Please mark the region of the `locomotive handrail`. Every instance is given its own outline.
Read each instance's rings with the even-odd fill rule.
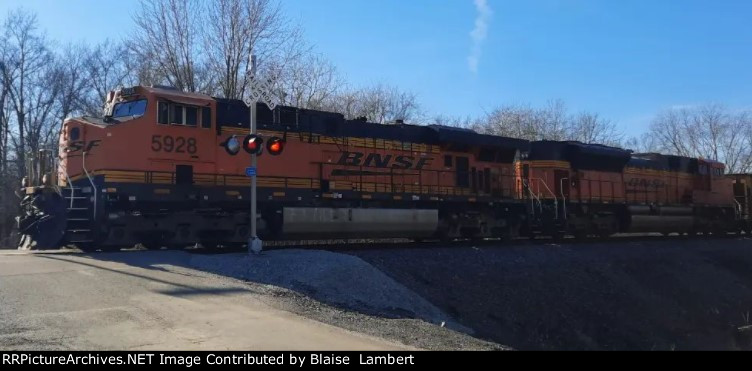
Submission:
[[[68,187],[70,190],[70,208],[73,208],[74,198],[74,188],[71,180],[68,173],[67,168],[67,162],[64,168],[64,173]]]
[[[528,193],[532,196],[531,199],[531,204],[534,211],[534,209],[535,203],[532,201],[537,201],[540,213],[542,214],[542,202],[541,202],[539,197],[533,192],[531,187],[527,180],[523,179],[522,180],[522,184],[526,189],[527,187]]]
[[[736,204],[735,212],[736,214],[737,219],[741,219],[742,215],[742,212],[743,208],[740,202],[734,198],[733,200]]]
[[[545,181],[539,178],[538,177],[539,183],[543,183],[546,189],[551,195],[554,199],[554,201],[555,219],[558,219],[558,200],[554,192],[552,192]]]
[[[562,207],[563,217],[565,221],[567,218],[566,202],[566,198],[564,192],[564,188],[563,186],[564,180],[568,180],[568,178],[561,178],[560,181],[560,190],[562,198]]]
[[[84,171],[92,187],[94,195],[94,203],[93,216],[93,220],[96,220],[97,208],[97,189],[87,169],[86,170],[85,160],[87,152],[83,150],[82,155],[82,168]]]
[[[555,212],[555,219],[558,219],[558,199],[555,194],[555,193],[551,191],[551,190],[543,179],[539,178],[531,178],[537,181],[538,181],[539,186],[542,182],[543,185],[553,198],[554,202]]]

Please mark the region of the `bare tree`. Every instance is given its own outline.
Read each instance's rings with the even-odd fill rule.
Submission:
[[[746,112],[732,113],[724,106],[717,104],[707,104],[702,106],[671,109],[660,113],[652,120],[649,135],[656,140],[658,149],[664,152],[685,156],[699,157],[724,162],[729,172],[741,172],[750,170],[752,163],[752,135],[750,135],[750,114]]]
[[[561,140],[568,139],[567,130],[570,126],[570,118],[565,105],[561,100],[550,101],[542,108],[534,108],[528,105],[507,105],[501,106],[491,111],[475,123],[475,129],[480,132],[504,136],[533,140]]]
[[[537,108],[521,104],[504,105],[496,108],[474,122],[471,127],[479,132],[484,133],[530,140],[573,140],[588,143],[598,143],[619,146],[622,140],[622,135],[611,121],[604,119],[597,113],[582,112],[576,115],[570,115],[564,102],[560,100],[551,100],[543,108]]]
[[[403,91],[396,87],[383,84],[375,85],[353,90],[344,89],[328,103],[328,109],[342,113],[348,118],[365,117],[369,122],[385,123],[397,120],[412,121],[420,120],[423,114],[416,95],[410,92]]]
[[[280,73],[286,71],[282,66],[290,60],[296,62],[305,51],[302,45],[300,28],[292,26],[281,10],[279,4],[270,0],[218,0],[205,3],[206,27],[203,31],[204,52],[219,93],[225,98],[241,99],[249,83],[248,71],[251,52],[258,57],[259,69],[278,78]]]
[[[676,110],[670,110],[659,113],[653,120],[650,127],[650,132],[656,140],[660,150],[683,156],[688,156],[693,152],[691,140],[688,140],[688,135],[694,135],[692,124],[691,113],[686,109],[680,109]]]
[[[52,87],[58,92],[54,97],[54,103],[56,107],[55,117],[56,121],[53,127],[57,129],[64,120],[75,113],[80,113],[84,111],[86,107],[87,96],[92,85],[87,72],[87,67],[90,54],[89,48],[82,44],[67,44],[62,49],[54,65],[53,75],[55,87]],[[51,135],[57,134],[58,130],[51,130]]]
[[[10,59],[10,49],[4,35],[0,35],[0,40],[0,243],[4,243],[4,238],[8,235],[8,231],[12,228],[12,218],[15,214],[16,200],[13,193],[13,185],[16,184],[16,174],[9,165],[11,151],[9,140],[11,136],[11,121],[10,87],[13,82],[5,67]]]
[[[579,141],[585,143],[595,143],[615,146],[619,146],[623,139],[623,135],[617,130],[615,126],[610,120],[604,119],[597,113],[582,112],[574,117],[570,121],[567,131],[567,139]]]
[[[24,145],[20,145],[17,141],[16,145],[26,148],[28,152],[34,153],[43,148],[51,148],[59,132],[60,122],[60,107],[55,103],[61,103],[57,100],[61,93],[64,77],[54,64],[49,64],[27,85],[27,102],[25,121],[25,127],[26,135]]]
[[[4,24],[5,36],[9,50],[8,59],[1,68],[6,80],[13,82],[9,86],[9,94],[15,114],[16,126],[19,135],[14,141],[18,165],[19,175],[24,175],[25,169],[26,149],[34,149],[27,147],[29,140],[27,136],[28,129],[34,125],[29,115],[37,116],[35,109],[39,108],[43,100],[39,91],[40,86],[34,82],[41,80],[49,71],[47,70],[52,60],[52,56],[46,44],[45,35],[39,32],[36,15],[22,10],[17,10],[10,13]],[[30,142],[35,143],[35,137]]]
[[[109,91],[119,86],[141,84],[147,85],[153,83],[154,79],[147,76],[141,76],[140,72],[146,73],[152,68],[147,68],[143,71],[139,71],[139,67],[145,67],[134,62],[133,51],[128,49],[124,44],[107,40],[96,45],[90,50],[80,50],[86,57],[83,62],[83,68],[85,72],[85,78],[88,82],[87,91],[82,97],[81,108],[87,115],[96,115],[100,114]]]
[[[8,171],[8,157],[10,150],[8,145],[11,132],[10,122],[11,118],[10,88],[13,83],[11,74],[8,72],[7,67],[11,59],[11,49],[7,42],[4,34],[0,38],[0,176],[4,181],[10,175]]]
[[[154,68],[156,73],[168,83],[179,89],[192,92],[199,91],[207,80],[203,80],[201,61],[197,57],[198,53],[197,49],[202,18],[200,8],[201,1],[196,0],[141,0],[139,10],[134,17],[136,28],[135,40],[132,44],[140,60]],[[215,22],[220,20],[211,20]]]
[[[430,124],[446,126],[461,128],[466,128],[471,129],[476,126],[477,121],[479,120],[475,119],[475,120],[468,116],[463,118],[456,116],[441,115],[438,115],[429,120]]]
[[[547,139],[554,140],[575,139],[571,134],[572,130],[571,119],[569,115],[567,107],[563,100],[558,99],[548,101],[544,107],[538,110],[535,114],[538,130],[542,134],[541,136]]]
[[[639,153],[656,153],[661,151],[661,148],[656,137],[650,133],[644,133],[638,136],[633,136],[625,140],[623,144],[624,148],[630,149],[634,152]]]
[[[529,106],[517,105],[507,105],[498,107],[489,112],[479,120],[475,122],[472,128],[481,133],[532,140],[541,139],[540,125],[537,121],[535,110]]]
[[[311,53],[301,58],[291,62],[281,75],[277,86],[278,94],[281,98],[282,104],[311,109],[326,109],[342,87],[343,83],[333,64],[318,54]]]

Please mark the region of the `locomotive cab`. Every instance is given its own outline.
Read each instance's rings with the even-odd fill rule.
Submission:
[[[51,170],[41,187],[27,187],[27,199],[22,204],[23,213],[19,218],[19,228],[23,237],[21,248],[49,248],[68,243],[84,246],[95,246],[103,239],[126,235],[128,230],[120,226],[127,224],[129,216],[156,213],[165,208],[164,201],[182,204],[189,208],[197,207],[201,197],[195,188],[189,186],[195,184],[194,172],[215,173],[217,138],[214,123],[215,100],[206,95],[182,92],[168,87],[139,87],[119,89],[108,94],[102,117],[85,116],[67,119],[62,125],[58,143],[57,170]],[[133,236],[137,239],[160,239],[164,230],[157,224],[152,236]],[[169,184],[173,189],[158,187]],[[52,169],[55,164],[50,164],[46,169]],[[142,187],[145,182],[153,186]],[[33,168],[42,169],[41,165]]]
[[[174,172],[180,168],[185,175],[180,180],[190,184],[194,172],[213,173],[216,153],[215,143],[216,135],[213,129],[214,102],[209,96],[193,93],[187,93],[164,87],[137,87],[122,89],[109,93],[102,119],[88,116],[66,120],[62,128],[59,145],[61,162],[59,178],[62,186],[82,177],[92,178],[104,174],[111,175],[116,179],[125,172],[148,169],[155,172]]]

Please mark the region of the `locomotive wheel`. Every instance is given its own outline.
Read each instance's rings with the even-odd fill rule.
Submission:
[[[219,243],[215,241],[203,241],[202,240],[201,245],[204,249],[211,250],[215,250],[219,248]]]
[[[587,231],[583,230],[575,230],[573,233],[574,238],[578,241],[582,241],[587,239]]]
[[[158,250],[162,248],[162,244],[156,241],[144,241],[146,242],[142,242],[141,244],[145,249],[150,250]]]
[[[90,243],[84,243],[76,245],[75,244],[76,248],[77,248],[83,252],[87,252],[85,253],[91,252],[95,252],[97,249],[95,245]]]
[[[564,239],[564,235],[560,232],[556,231],[551,234],[551,237],[554,242],[560,242]]]

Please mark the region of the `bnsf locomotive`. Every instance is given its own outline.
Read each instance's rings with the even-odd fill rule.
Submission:
[[[258,234],[264,239],[396,238],[439,239],[533,236],[605,236],[620,232],[719,233],[747,230],[749,179],[745,176],[725,176],[721,162],[656,154],[635,154],[619,148],[573,142],[531,141],[480,134],[470,130],[435,125],[381,124],[345,119],[341,114],[279,106],[272,111],[258,104],[259,136],[266,138],[267,150],[258,157]],[[113,248],[141,243],[148,248],[191,245],[220,246],[244,245],[249,236],[249,178],[244,174],[251,158],[237,144],[248,146],[249,109],[240,101],[214,98],[164,87],[132,87],[109,93],[103,118],[83,117],[66,120],[62,126],[57,157],[42,151],[24,180],[22,214],[18,217],[22,248],[52,248],[72,243],[82,248]]]

